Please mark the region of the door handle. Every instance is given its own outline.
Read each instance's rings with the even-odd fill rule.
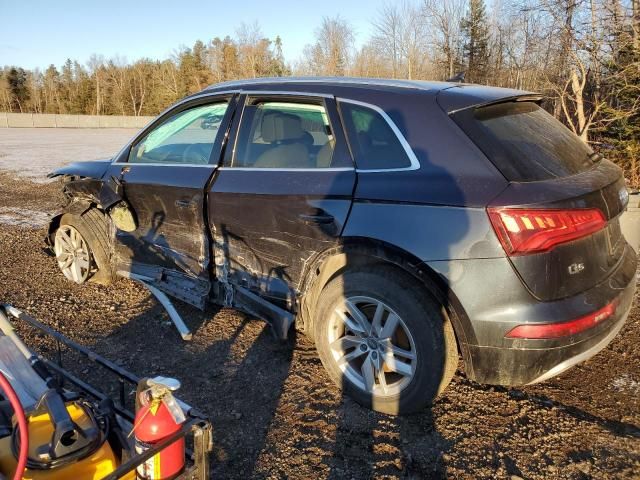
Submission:
[[[129,166],[125,166],[121,168],[121,174],[123,174],[128,173],[131,169],[131,167]]]
[[[195,202],[191,200],[176,200],[175,202],[175,206],[179,208],[189,208],[195,205]]]
[[[307,215],[309,214],[300,214],[299,217],[304,223],[309,225],[318,224],[329,224],[334,222],[334,218],[332,215],[326,214]]]

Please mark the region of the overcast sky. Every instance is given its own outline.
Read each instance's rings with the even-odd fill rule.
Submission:
[[[85,64],[93,52],[107,57],[121,56],[130,61],[143,57],[158,59],[168,58],[179,45],[192,46],[196,39],[207,41],[217,36],[233,35],[241,23],[259,22],[266,37],[273,39],[277,35],[281,35],[286,61],[291,62],[298,58],[306,44],[312,41],[313,33],[324,16],[340,15],[350,23],[356,32],[356,40],[358,44],[366,40],[371,31],[370,23],[385,0],[199,0],[154,0],[97,0],[0,0],[0,65],[16,65],[31,69],[36,67],[45,68],[52,63],[59,67],[68,57]]]

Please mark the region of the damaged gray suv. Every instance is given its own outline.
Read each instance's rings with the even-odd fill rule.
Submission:
[[[521,385],[546,380],[603,349],[622,328],[635,290],[636,256],[621,234],[619,220],[628,199],[620,169],[594,152],[540,107],[541,96],[527,92],[463,84],[347,78],[279,78],[216,84],[171,106],[108,161],[75,163],[51,174],[62,178],[68,205],[50,224],[48,239],[64,276],[77,283],[93,280],[107,284],[119,276],[134,278],[171,297],[204,309],[206,301],[238,308],[268,321],[278,338],[285,338],[293,325],[315,340],[320,358],[332,379],[358,402],[386,413],[406,413],[423,409],[448,385],[462,356],[467,377],[486,384]]]

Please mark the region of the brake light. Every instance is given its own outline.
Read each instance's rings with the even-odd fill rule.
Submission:
[[[520,325],[515,327],[506,334],[506,338],[537,339],[549,339],[573,335],[581,332],[593,327],[614,315],[617,305],[617,301],[615,301],[590,314],[572,321],[555,323]]]
[[[607,222],[602,212],[598,209],[576,209],[570,210],[540,209],[500,208],[489,207],[488,214],[494,229],[507,255],[519,255],[543,252],[553,249],[557,245],[584,237],[600,230],[606,226]]]

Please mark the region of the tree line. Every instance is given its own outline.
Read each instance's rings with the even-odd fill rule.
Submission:
[[[131,63],[122,58],[107,59],[94,54],[85,65],[68,59],[59,70],[54,64],[43,71],[37,69],[30,71],[17,66],[7,66],[0,70],[0,110],[14,112],[134,115],[155,115],[185,95],[199,91],[210,84],[238,78],[291,75],[290,69],[286,66],[282,52],[282,40],[277,36],[273,41],[264,37],[258,24],[243,25],[238,30],[235,37],[215,38],[206,44],[199,40],[190,48],[181,48],[170,58],[162,60],[140,59]]]
[[[639,184],[640,128],[640,0],[496,0],[488,7],[484,0],[404,0],[387,3],[372,16],[370,37],[355,47],[357,34],[347,20],[339,16],[323,17],[300,58],[288,63],[284,60],[281,37],[266,39],[258,23],[241,25],[233,37],[218,38],[181,48],[170,58],[162,60],[140,59],[131,63],[120,58],[106,59],[94,54],[85,65],[69,59],[60,69],[53,65],[42,71],[9,66],[0,69],[0,110],[18,112],[155,115],[175,101],[210,84],[228,80],[269,76],[304,75],[354,76],[441,80],[464,75],[464,81],[540,92],[545,95],[544,106],[583,139],[602,149],[621,164],[635,184]]]

